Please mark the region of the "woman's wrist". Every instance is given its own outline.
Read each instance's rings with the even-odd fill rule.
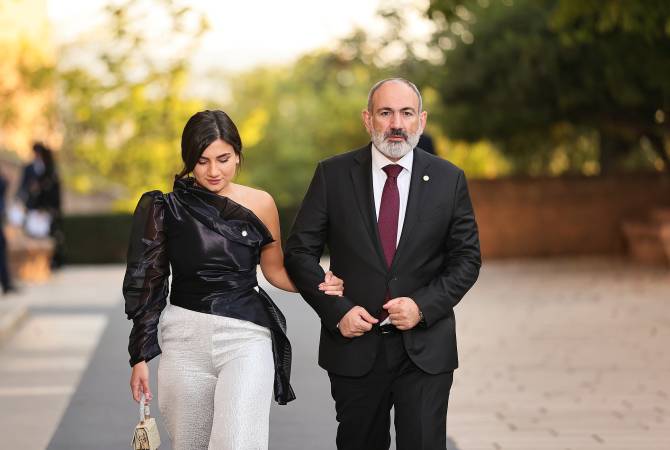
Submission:
[[[142,364],[146,365],[147,364],[145,360],[143,359],[135,363],[132,367],[133,369],[138,366],[141,366]]]

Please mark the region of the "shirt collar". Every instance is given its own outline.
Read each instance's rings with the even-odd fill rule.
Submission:
[[[387,158],[384,154],[380,152],[373,142],[371,146],[372,164],[373,169],[378,170],[383,170],[383,167],[390,164],[396,164],[401,166],[411,174],[413,161],[413,156],[414,152],[413,150],[409,152],[399,160],[396,163]]]

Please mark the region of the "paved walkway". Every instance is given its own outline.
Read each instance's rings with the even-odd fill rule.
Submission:
[[[455,450],[502,449],[574,449],[666,450],[670,447],[669,384],[670,374],[670,272],[638,268],[619,262],[588,259],[554,261],[494,262],[486,264],[477,286],[457,308],[457,317],[461,368],[456,372],[449,411],[450,446]],[[14,335],[0,347],[0,433],[3,437],[3,448],[41,449],[127,448],[129,431],[136,419],[127,386],[129,372],[125,348],[129,324],[123,317],[119,288],[124,268],[116,266],[97,268],[66,268],[45,285],[26,288],[21,296],[31,313]],[[295,295],[269,290],[287,316],[295,355],[292,379],[299,399],[285,407],[273,407],[271,419],[271,449],[334,449],[335,420],[326,375],[315,365],[319,325],[310,309]]]
[[[457,309],[457,322],[461,368],[457,371],[450,404],[449,430],[462,450],[494,449],[529,450],[553,449],[564,450],[613,449],[628,450],[670,450],[670,350],[670,272],[637,268],[622,263],[585,260],[498,262],[487,264],[476,287]]]
[[[55,275],[49,283],[24,287],[19,295],[13,295],[0,301],[13,302],[28,307],[29,313],[11,338],[1,343],[0,350],[0,432],[2,436],[2,448],[30,449],[41,450],[46,448],[79,386],[82,377],[98,344],[99,339],[106,326],[111,308],[118,308],[119,300],[118,287],[112,290],[113,285],[118,285],[119,267],[108,267],[65,269]],[[97,424],[98,432],[104,429],[104,424]],[[111,447],[93,446],[102,449]]]

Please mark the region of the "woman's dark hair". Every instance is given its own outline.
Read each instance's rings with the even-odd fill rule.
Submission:
[[[242,161],[242,143],[236,125],[225,112],[218,110],[205,110],[195,114],[189,119],[184,128],[181,140],[181,155],[184,163],[184,167],[181,172],[176,175],[175,179],[181,178],[192,172],[205,149],[213,142],[220,139],[232,146],[236,155],[240,158],[240,166]]]
[[[55,171],[55,166],[52,151],[41,142],[35,142],[33,145],[33,151],[42,161],[44,165],[45,169],[44,176],[51,176]]]

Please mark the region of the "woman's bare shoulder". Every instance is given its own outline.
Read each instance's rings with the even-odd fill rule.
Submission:
[[[269,216],[273,216],[276,210],[276,206],[273,197],[265,191],[247,186],[237,184],[237,187],[244,206],[253,211],[259,218],[263,219]]]

